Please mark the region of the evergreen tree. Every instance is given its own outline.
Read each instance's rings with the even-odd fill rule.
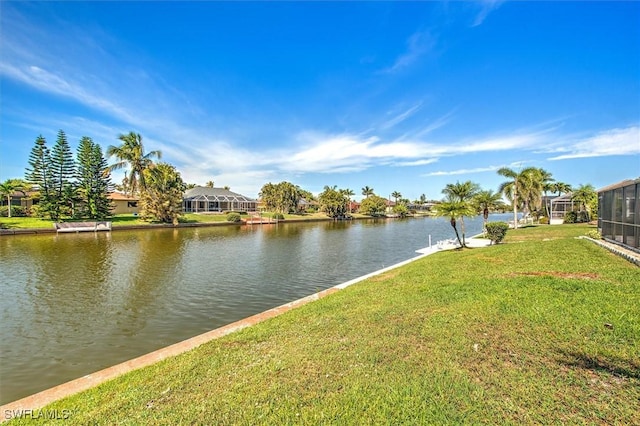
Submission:
[[[28,162],[29,166],[26,170],[25,174],[25,178],[27,182],[37,188],[39,192],[39,201],[38,208],[33,210],[42,216],[49,215],[53,199],[52,192],[52,171],[50,151],[46,145],[46,139],[41,135],[36,138],[35,144],[31,151]]]
[[[63,214],[67,214],[75,191],[75,186],[72,180],[75,173],[75,164],[70,146],[69,145],[64,131],[60,130],[55,144],[51,151],[51,165],[52,189],[51,194],[53,198],[51,204],[50,214],[52,219],[56,220],[60,218]]]
[[[88,137],[82,137],[77,150],[77,162],[76,177],[78,184],[78,191],[83,204],[81,210],[82,215],[92,219],[104,219],[110,215],[111,203],[108,197],[111,186],[110,174],[107,162],[103,155],[102,150],[99,144],[95,143]]]

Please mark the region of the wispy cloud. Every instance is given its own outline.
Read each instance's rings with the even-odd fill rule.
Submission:
[[[474,168],[470,169],[461,169],[446,171],[437,171],[421,174],[420,177],[446,176],[455,175],[477,174],[478,173],[494,172],[500,169],[500,168],[507,167],[511,168],[516,167],[521,167],[523,163],[519,162],[520,163],[514,163],[507,165],[491,166]]]
[[[0,75],[7,77],[25,84],[35,89],[45,92],[63,97],[72,99],[84,105],[105,113],[129,123],[137,121],[125,108],[109,100],[96,95],[92,93],[86,88],[68,78],[64,78],[57,74],[35,65],[16,66],[6,63],[0,65]]]
[[[430,158],[428,159],[423,159],[414,161],[400,162],[394,164],[397,166],[406,167],[410,167],[421,166],[430,164],[434,163],[438,161],[438,158]]]
[[[481,9],[474,21],[472,25],[473,27],[481,25],[487,17],[491,12],[499,7],[506,0],[480,0],[479,2]]]
[[[413,64],[423,56],[433,50],[436,43],[435,39],[429,31],[423,31],[412,34],[406,42],[407,46],[405,51],[397,57],[393,65],[381,71],[383,73],[395,73],[407,68]]]
[[[437,171],[419,175],[422,177],[440,176],[459,175],[473,174],[477,173],[492,172],[497,170],[503,166],[488,166],[490,167],[485,167],[469,169],[463,169],[448,171]]]
[[[452,120],[454,114],[453,110],[443,116],[441,116],[425,127],[419,129],[412,137],[418,138],[422,138],[427,135],[438,129],[443,127],[446,125]]]
[[[560,160],[593,157],[599,157],[619,155],[640,155],[640,126],[631,126],[626,128],[616,128],[600,132],[595,135],[573,142],[565,147],[557,148],[549,152],[564,153],[547,159],[550,160]]]
[[[418,102],[418,103],[409,108],[401,113],[397,114],[380,125],[380,129],[385,130],[389,129],[408,119],[410,117],[417,113],[421,108],[424,102]]]

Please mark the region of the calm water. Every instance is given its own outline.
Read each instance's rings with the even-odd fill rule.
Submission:
[[[446,219],[422,219],[301,223],[262,226],[189,228],[52,235],[10,236],[0,238],[0,387],[0,403],[5,403],[132,358],[415,256],[415,250],[428,246],[429,233],[433,242],[455,236]],[[482,226],[481,217],[466,220],[468,236],[479,233]]]

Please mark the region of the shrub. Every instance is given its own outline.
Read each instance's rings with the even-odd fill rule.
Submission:
[[[279,213],[274,213],[272,216],[273,219],[279,220],[283,220],[285,219],[283,214]]]
[[[574,211],[570,211],[566,213],[564,217],[564,223],[568,224],[572,224],[577,222],[578,218],[578,216],[576,212]]]
[[[586,211],[579,211],[577,215],[577,222],[582,223],[586,223],[590,221],[590,216],[588,212]]]
[[[585,235],[590,238],[597,240],[603,239],[602,238],[601,233],[594,229],[589,231],[588,231]]]
[[[541,224],[548,224],[549,222],[549,218],[545,216],[544,217],[540,217],[539,222]]]
[[[12,217],[23,217],[27,216],[27,214],[26,209],[20,206],[11,206],[11,213]],[[1,206],[0,209],[0,216],[3,217],[8,217],[8,207],[6,206]]]
[[[239,213],[233,212],[227,214],[227,221],[232,222],[239,222],[241,221],[241,217]]]
[[[509,227],[506,222],[489,222],[486,226],[486,231],[487,237],[491,240],[492,244],[497,244],[501,242],[504,238]]]

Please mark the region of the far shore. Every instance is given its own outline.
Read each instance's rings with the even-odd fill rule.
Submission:
[[[322,213],[300,214],[286,214],[284,218],[271,223],[247,223],[246,219],[251,216],[243,214],[241,222],[231,222],[226,220],[227,214],[204,214],[190,213],[185,215],[185,219],[177,225],[162,223],[145,222],[138,217],[131,214],[125,215],[117,215],[106,220],[112,222],[112,231],[123,230],[154,229],[168,229],[198,227],[223,226],[269,226],[279,223],[311,222],[345,220],[328,217]],[[56,233],[53,220],[41,220],[25,217],[14,217],[10,218],[2,217],[0,221],[0,226],[9,226],[5,228],[0,228],[0,235],[30,235]],[[376,217],[355,213],[348,220],[381,219],[393,219],[389,217]],[[407,218],[428,217],[428,214],[415,214]],[[265,219],[271,217],[271,213],[264,213]]]

